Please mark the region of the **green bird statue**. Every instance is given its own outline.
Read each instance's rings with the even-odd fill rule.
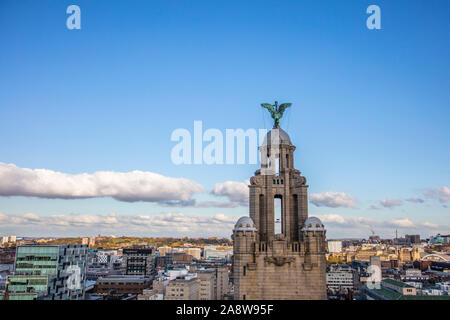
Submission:
[[[291,103],[284,103],[278,106],[278,102],[276,100],[274,105],[272,105],[267,103],[263,103],[260,105],[264,108],[268,109],[271,115],[271,116],[274,120],[274,124],[273,128],[278,128],[279,126],[279,121],[282,117],[285,110],[293,104]]]

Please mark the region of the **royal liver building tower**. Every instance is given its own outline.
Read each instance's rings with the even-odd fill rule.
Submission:
[[[326,285],[325,228],[318,218],[308,216],[308,203],[306,179],[294,167],[294,152],[295,148],[286,132],[279,127],[279,121],[284,111],[290,104],[279,105],[275,101],[275,105],[263,104],[270,112],[275,122],[273,130],[269,131],[259,149],[261,153],[261,167],[250,180],[249,193],[250,217],[241,217],[236,224],[233,233],[234,246],[233,259],[233,269],[235,289],[233,297],[237,300],[298,299],[327,299]]]

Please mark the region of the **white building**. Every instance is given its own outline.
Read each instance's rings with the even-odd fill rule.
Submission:
[[[358,289],[358,275],[356,271],[347,265],[331,265],[329,270],[327,271],[326,278],[327,288],[335,292],[341,289],[345,290],[349,289],[354,291],[354,290]]]
[[[209,246],[205,246],[203,255],[205,259],[219,259],[228,258],[232,256],[233,252],[233,247],[225,247]]]

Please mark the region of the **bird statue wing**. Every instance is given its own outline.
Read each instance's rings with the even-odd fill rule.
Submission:
[[[281,114],[285,113],[283,112],[293,104],[291,103],[284,103],[280,105],[278,109],[278,110]]]
[[[274,112],[274,109],[272,105],[267,103],[263,103],[260,105],[264,108],[268,109],[271,113]]]

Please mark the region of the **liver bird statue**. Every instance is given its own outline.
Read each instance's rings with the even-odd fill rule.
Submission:
[[[274,120],[274,124],[273,128],[278,128],[279,126],[279,121],[282,117],[285,110],[293,104],[291,103],[284,103],[278,106],[278,102],[276,100],[274,105],[272,105],[267,103],[263,103],[260,105],[264,108],[268,109],[271,115],[271,116]]]

